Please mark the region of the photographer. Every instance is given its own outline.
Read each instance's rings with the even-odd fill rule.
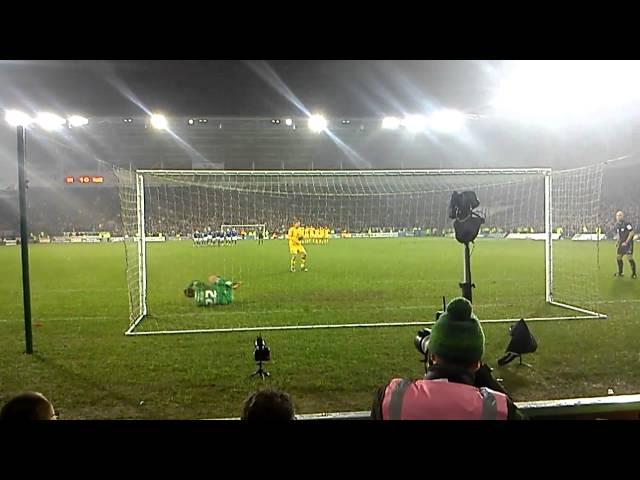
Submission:
[[[371,413],[372,419],[387,420],[518,420],[524,417],[491,374],[487,366],[481,364],[485,343],[484,333],[469,301],[461,297],[451,301],[432,329],[428,342],[428,349],[423,349],[427,355],[428,366],[424,380],[411,381],[395,378],[386,386],[379,389],[374,400]]]

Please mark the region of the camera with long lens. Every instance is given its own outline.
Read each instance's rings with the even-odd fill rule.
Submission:
[[[417,332],[414,342],[415,347],[420,353],[426,357],[428,357],[428,346],[431,333],[431,330],[427,328],[423,328]]]

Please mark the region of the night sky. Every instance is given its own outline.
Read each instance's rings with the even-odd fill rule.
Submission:
[[[300,113],[260,72],[270,69],[310,111],[319,110],[330,116],[373,116],[411,112],[442,106],[474,112],[482,109],[489,99],[493,73],[500,69],[502,61],[383,61],[379,60],[335,61],[310,60],[286,61],[56,61],[0,61],[0,101],[4,108],[20,108],[26,110],[45,110],[75,111],[91,116],[138,114],[142,110],[126,96],[135,95],[147,109],[163,111],[170,115],[268,116]]]

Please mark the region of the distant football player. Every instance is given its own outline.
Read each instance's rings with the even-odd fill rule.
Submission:
[[[305,272],[309,270],[305,267],[306,261],[306,251],[302,243],[304,236],[304,230],[300,225],[300,221],[296,221],[293,226],[288,229],[288,241],[290,256],[290,272],[296,272],[296,259],[300,256],[300,269]]]
[[[636,279],[637,278],[636,271],[636,264],[633,258],[633,253],[634,239],[635,235],[632,224],[624,219],[624,214],[621,210],[616,213],[616,229],[618,237],[617,248],[617,260],[618,272],[614,275],[618,277],[623,277],[623,257],[626,255],[632,271],[631,278]]]
[[[184,290],[184,296],[194,299],[194,305],[199,306],[226,305],[231,304],[234,298],[234,290],[238,289],[240,284],[237,282],[228,281],[216,275],[211,275],[208,279],[209,283],[197,280],[192,281]]]

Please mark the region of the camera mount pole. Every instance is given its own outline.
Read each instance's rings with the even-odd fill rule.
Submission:
[[[475,288],[475,284],[472,283],[471,276],[471,257],[470,253],[469,242],[464,242],[464,281],[459,284],[462,292],[462,296],[468,300],[472,303],[472,289]]]

